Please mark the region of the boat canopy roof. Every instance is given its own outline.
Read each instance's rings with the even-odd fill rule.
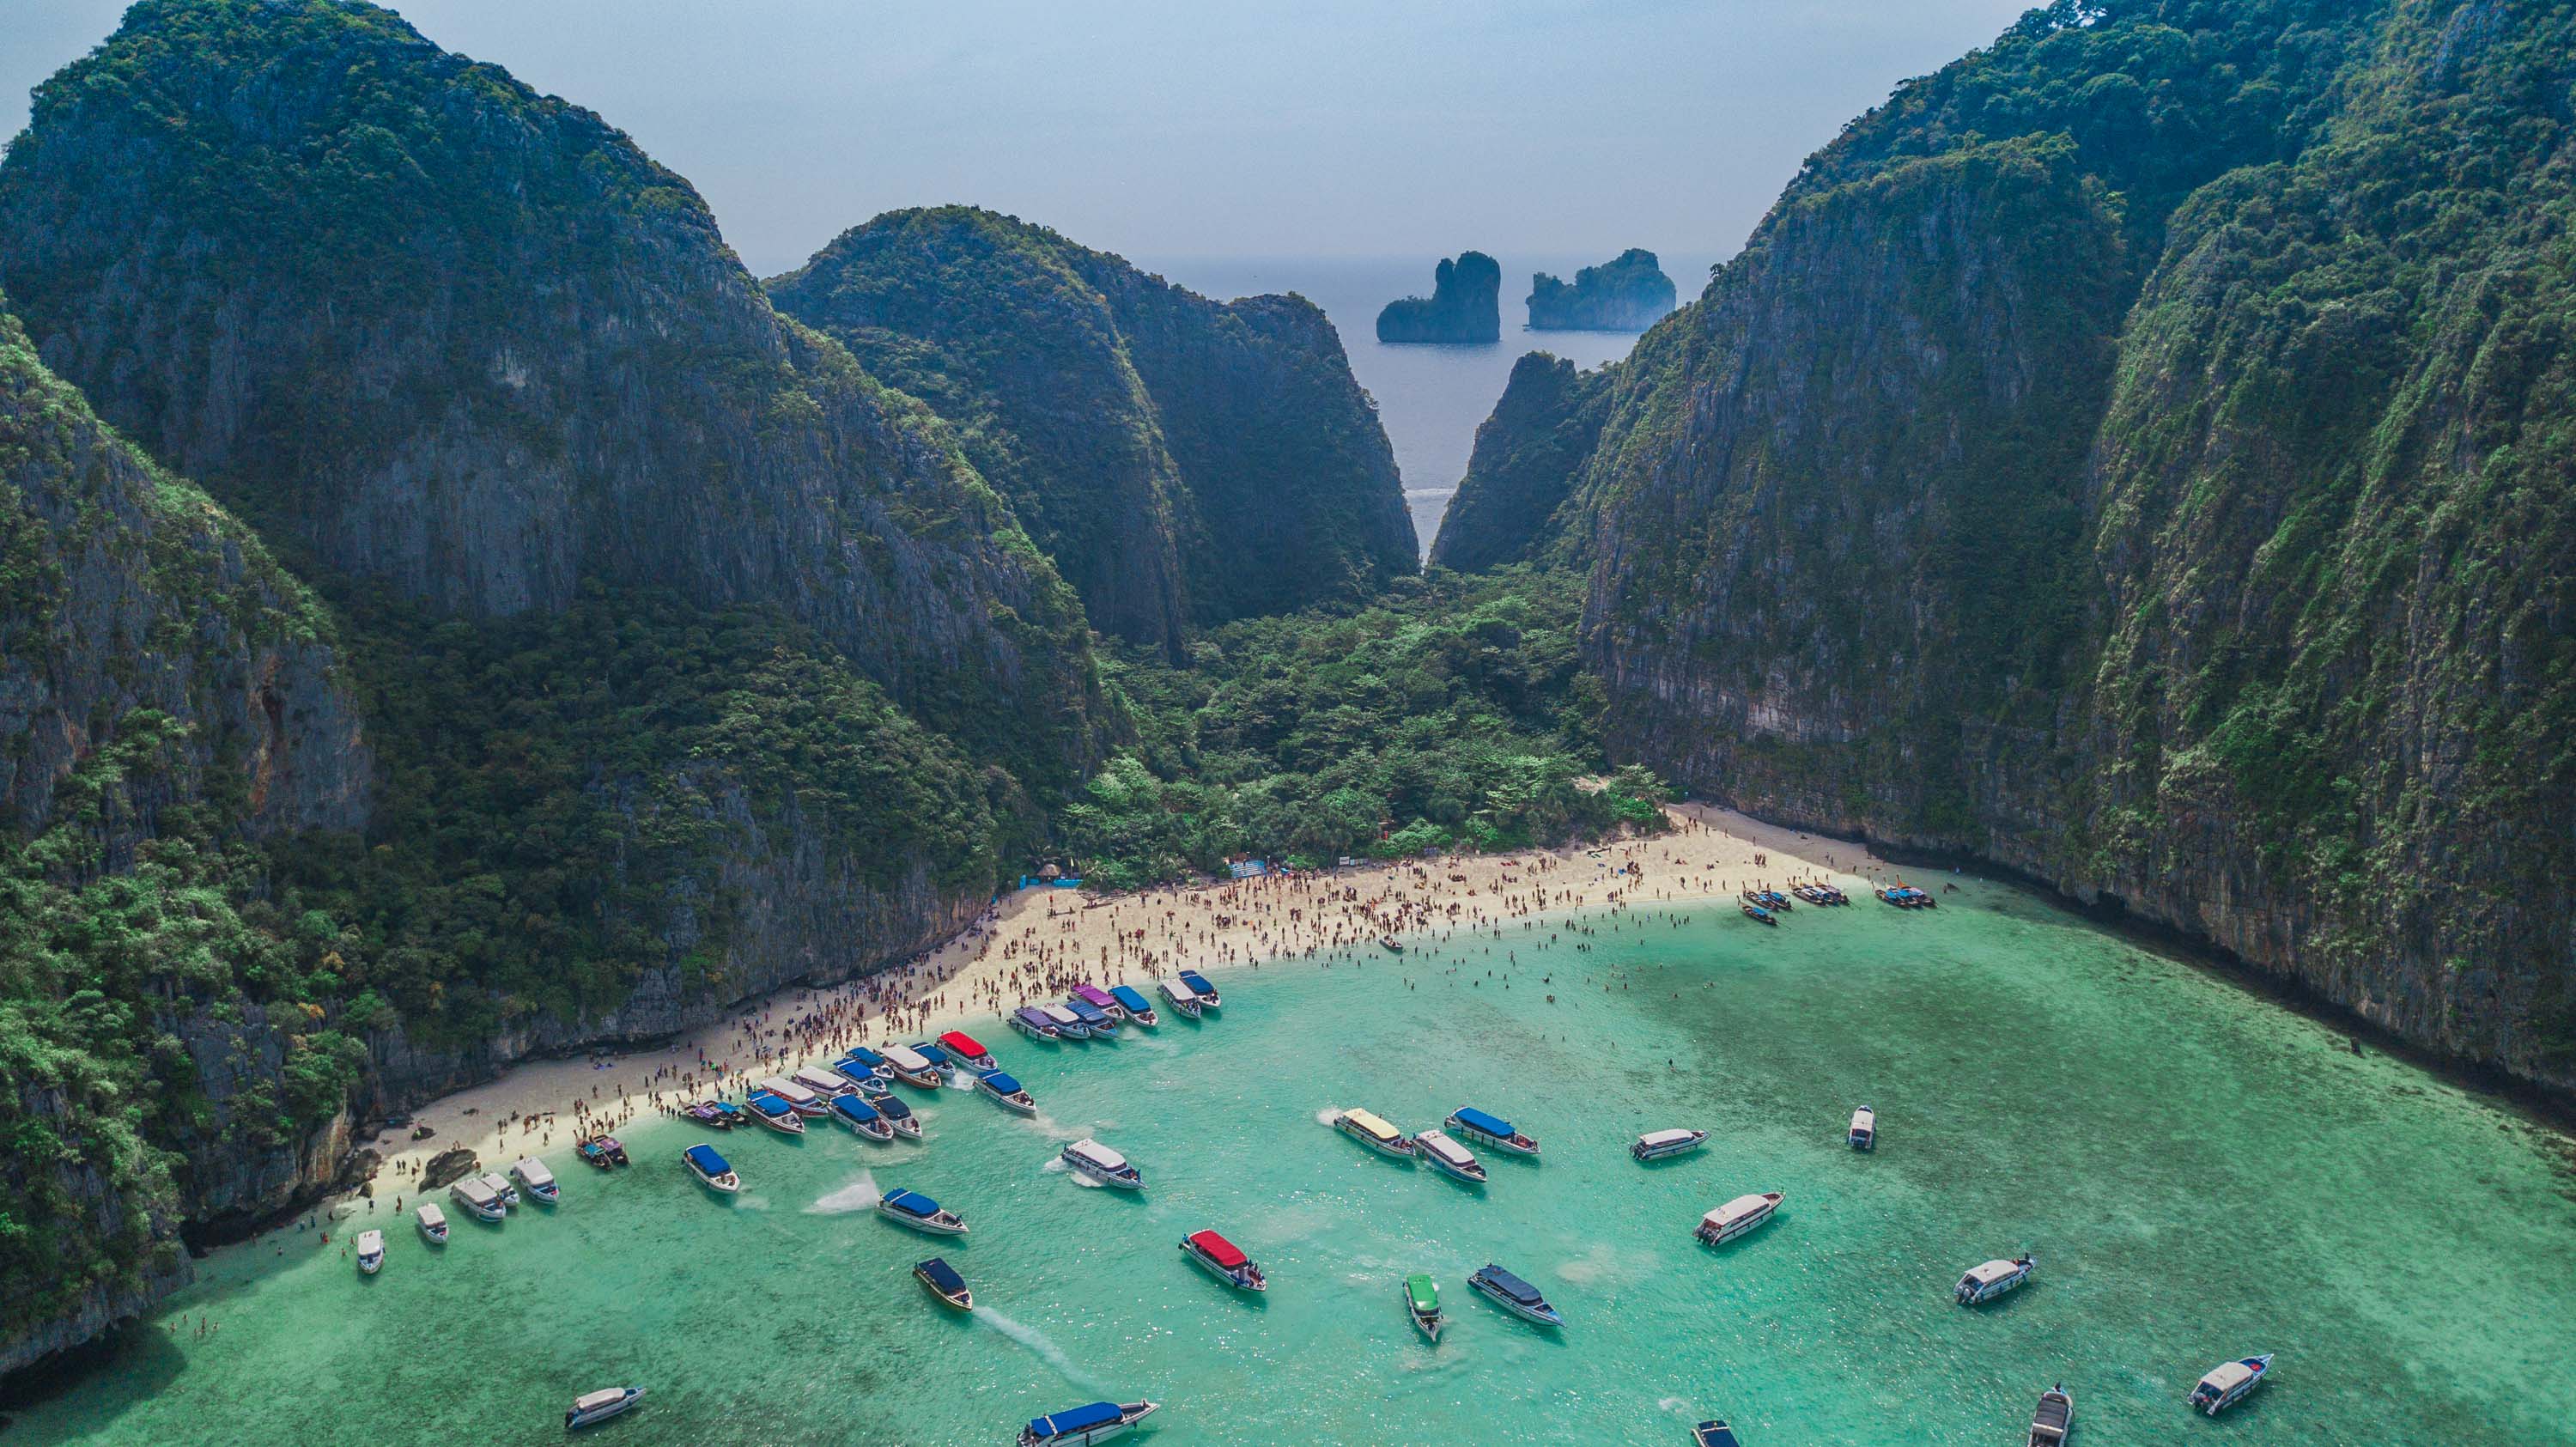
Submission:
[[[1481,1279],[1523,1305],[1543,1305],[1544,1298],[1536,1288],[1497,1265],[1490,1264],[1477,1274]]]
[[[886,1057],[871,1049],[860,1047],[852,1047],[844,1058],[857,1060],[872,1067],[878,1065],[887,1063]]]
[[[984,1085],[1000,1094],[1009,1095],[1021,1093],[1023,1088],[1015,1078],[1002,1071],[994,1070],[983,1074],[980,1078]]]
[[[936,1201],[920,1193],[904,1189],[897,1189],[886,1194],[882,1199],[882,1204],[892,1209],[925,1218],[937,1215],[941,1209]]]
[[[879,1120],[882,1116],[873,1104],[855,1094],[845,1094],[834,1097],[831,1104],[835,1111],[861,1124]]]
[[[1508,1139],[1518,1134],[1509,1122],[1471,1107],[1462,1106],[1454,1112],[1454,1117],[1464,1126],[1489,1134]]]
[[[2222,1363],[2204,1376],[2200,1385],[2216,1388],[2222,1391],[2231,1389],[2256,1375],[2257,1369],[2240,1360]]]
[[[1344,1112],[1344,1119],[1369,1134],[1384,1140],[1399,1139],[1401,1133],[1390,1123],[1366,1109],[1354,1108]]]
[[[749,1097],[748,1104],[753,1108],[767,1114],[776,1114],[782,1112],[792,1113],[792,1108],[786,1099],[776,1093],[763,1089]]]
[[[592,1411],[623,1401],[628,1395],[630,1389],[620,1387],[603,1389],[581,1395],[574,1400],[573,1407],[579,1411]]]
[[[1437,1289],[1432,1277],[1426,1274],[1416,1273],[1408,1277],[1405,1284],[1408,1298],[1413,1308],[1419,1311],[1434,1311],[1438,1310]]]
[[[555,1182],[550,1170],[540,1161],[532,1157],[519,1159],[512,1168],[523,1181],[533,1186],[549,1185]]]
[[[356,1239],[357,1249],[363,1254],[382,1251],[384,1245],[382,1231],[372,1228],[360,1232]]]
[[[731,1168],[722,1156],[711,1146],[704,1144],[696,1144],[687,1148],[684,1155],[692,1165],[710,1175],[721,1175],[729,1172]]]
[[[1981,1284],[1992,1284],[2008,1277],[2020,1268],[2020,1263],[2013,1260],[1998,1259],[1988,1261],[1972,1268],[1965,1273],[1965,1278]]]
[[[901,1070],[917,1073],[930,1068],[931,1062],[917,1050],[903,1046],[889,1046],[884,1053],[888,1062]]]
[[[1178,971],[1178,979],[1196,992],[1203,995],[1215,993],[1214,989],[1203,975],[1194,970],[1185,969]]]
[[[1102,1022],[1108,1019],[1106,1013],[1084,1000],[1077,998],[1066,1001],[1066,1007],[1074,1017],[1087,1024]]]
[[[1214,1230],[1202,1230],[1191,1235],[1188,1239],[1191,1244],[1221,1268],[1232,1270],[1247,1264],[1249,1258],[1239,1248]]]
[[[1668,1129],[1646,1133],[1640,1137],[1640,1143],[1651,1147],[1672,1144],[1691,1139],[1699,1133],[1688,1129]]]
[[[888,1095],[871,1100],[869,1104],[879,1115],[888,1119],[910,1119],[913,1113],[908,1105],[897,1096]]]
[[[1112,1003],[1116,1003],[1115,998],[1111,993],[1091,984],[1083,983],[1073,988],[1072,995],[1097,1007],[1104,1007]]]
[[[451,1190],[470,1202],[480,1205],[489,1203],[498,1199],[497,1195],[483,1179],[478,1177],[465,1177],[451,1184]]]
[[[980,1057],[989,1053],[977,1040],[961,1031],[949,1031],[939,1037],[939,1044],[955,1053],[969,1057]]]
[[[843,1085],[837,1073],[820,1066],[805,1066],[798,1069],[791,1078],[794,1083],[802,1084],[817,1091],[838,1090]]]
[[[1079,1023],[1079,1017],[1071,1010],[1063,1006],[1050,1004],[1034,1007],[1052,1024]]]
[[[808,1099],[814,1098],[813,1092],[788,1079],[774,1076],[758,1081],[758,1089],[786,1100],[793,1101],[801,1097]]]
[[[1120,1153],[1091,1138],[1084,1138],[1073,1143],[1065,1149],[1070,1152],[1077,1154],[1097,1165],[1112,1172],[1126,1169],[1129,1163]]]
[[[1758,1193],[1741,1196],[1710,1212],[1703,1218],[1706,1225],[1736,1220],[1759,1213],[1776,1205],[1781,1198],[1777,1193]]]
[[[417,1209],[418,1218],[428,1224],[435,1226],[445,1224],[444,1214],[436,1204],[428,1202],[421,1202]]]
[[[966,1290],[966,1284],[961,1276],[941,1258],[934,1257],[917,1264],[916,1270],[934,1286],[944,1293],[956,1293]]]
[[[916,1042],[909,1048],[933,1065],[954,1065],[952,1057],[941,1046],[928,1042]]]
[[[1151,1010],[1150,1003],[1144,995],[1129,985],[1112,986],[1108,993],[1123,1007],[1133,1012]]]
[[[1472,1153],[1441,1131],[1432,1130],[1423,1132],[1416,1137],[1418,1143],[1448,1163],[1461,1166],[1475,1164],[1476,1159]]]
[[[1028,1430],[1041,1439],[1082,1432],[1117,1421],[1124,1415],[1118,1405],[1103,1401],[1032,1420]]]

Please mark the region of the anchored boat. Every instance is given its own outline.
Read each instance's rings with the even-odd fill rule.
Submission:
[[[1770,911],[1762,906],[1751,902],[1745,902],[1740,905],[1741,912],[1748,918],[1760,924],[1776,927],[1777,921]]]
[[[1498,1265],[1489,1263],[1468,1278],[1469,1285],[1513,1314],[1538,1324],[1561,1327],[1564,1320],[1536,1288]]]
[[[904,1046],[889,1046],[883,1053],[896,1079],[916,1087],[936,1089],[941,1086],[943,1078],[937,1066],[926,1056],[916,1049]]]
[[[885,1056],[876,1051],[862,1047],[853,1047],[845,1052],[844,1059],[865,1067],[880,1079],[889,1080],[893,1078],[893,1069]]]
[[[1104,1010],[1079,997],[1067,999],[1063,1008],[1072,1014],[1092,1037],[1105,1038],[1114,1037],[1119,1027],[1117,1020]]]
[[[1471,1107],[1461,1106],[1448,1117],[1445,1124],[1471,1140],[1504,1152],[1532,1157],[1541,1155],[1539,1143],[1533,1138],[1516,1130],[1510,1122]]]
[[[1034,1100],[1015,1078],[1001,1071],[995,1070],[978,1074],[975,1089],[1006,1108],[1022,1114],[1034,1114],[1037,1108]]]
[[[1696,1149],[1706,1141],[1707,1131],[1686,1129],[1670,1129],[1644,1133],[1630,1147],[1631,1155],[1641,1163],[1680,1154]]]
[[[938,1044],[950,1057],[968,1069],[985,1070],[996,1068],[997,1063],[987,1048],[973,1037],[960,1030],[951,1030],[938,1037]]]
[[[381,1269],[385,1258],[385,1244],[382,1231],[378,1229],[370,1229],[360,1232],[355,1242],[357,1268],[364,1274],[373,1275]]]
[[[1741,1196],[1706,1214],[1694,1233],[1703,1244],[1720,1245],[1748,1233],[1772,1217],[1785,1197],[1777,1191]]]
[[[920,1120],[908,1105],[898,1097],[890,1095],[869,1102],[896,1134],[914,1140],[924,1139],[924,1132]]]
[[[1178,1244],[1182,1252],[1230,1285],[1240,1289],[1258,1292],[1266,1291],[1266,1279],[1258,1265],[1252,1262],[1242,1250],[1214,1230],[1202,1230],[1186,1237]]]
[[[2072,1419],[2071,1396],[2058,1384],[2040,1396],[2025,1447],[2061,1447],[2071,1431]]]
[[[585,1394],[575,1399],[566,1413],[565,1424],[567,1430],[584,1427],[617,1415],[635,1406],[645,1396],[645,1389],[638,1387],[613,1387]]]
[[[754,1118],[772,1130],[784,1135],[800,1137],[806,1132],[803,1118],[788,1101],[769,1091],[763,1091],[753,1094],[746,1103]]]
[[[1076,985],[1071,992],[1073,998],[1102,1012],[1114,1022],[1123,1021],[1126,1017],[1125,1007],[1112,993],[1086,982]]]
[[[1194,970],[1182,969],[1177,972],[1177,979],[1194,993],[1204,1008],[1210,1010],[1221,1010],[1221,1002],[1217,988],[1202,974]]]
[[[576,1142],[576,1155],[586,1163],[601,1169],[608,1169],[629,1165],[629,1159],[623,1145],[613,1135],[601,1134]]]
[[[1110,988],[1109,992],[1130,1020],[1141,1027],[1150,1029],[1159,1026],[1159,1019],[1146,996],[1132,987],[1122,984]]]
[[[1370,1111],[1355,1108],[1337,1115],[1333,1122],[1334,1128],[1355,1139],[1371,1149],[1388,1156],[1410,1160],[1416,1152],[1415,1144],[1395,1126]]]
[[[698,1144],[684,1149],[682,1156],[685,1167],[708,1188],[724,1194],[734,1194],[740,1190],[740,1178],[726,1160],[710,1145]]]
[[[959,1063],[939,1045],[931,1042],[914,1042],[907,1048],[928,1062],[933,1074],[943,1083],[954,1080],[960,1069]]]
[[[1416,1328],[1433,1344],[1437,1343],[1444,1321],[1434,1280],[1429,1274],[1417,1273],[1407,1277],[1404,1283],[1403,1294],[1408,1314]]]
[[[1740,1447],[1740,1442],[1725,1419],[1717,1419],[1699,1423],[1693,1429],[1693,1447]]]
[[[1054,1027],[1062,1039],[1089,1039],[1092,1033],[1090,1029],[1075,1012],[1065,1006],[1049,1004],[1035,1007]]]
[[[806,1066],[798,1068],[789,1078],[790,1082],[809,1093],[827,1106],[833,1096],[851,1088],[851,1082],[837,1070],[816,1066]]]
[[[853,1091],[833,1097],[831,1105],[834,1118],[854,1133],[866,1138],[882,1142],[892,1141],[894,1134],[892,1126],[873,1104]]]
[[[1202,1019],[1203,1004],[1193,989],[1177,980],[1163,980],[1158,985],[1160,993],[1182,1015],[1191,1019]]]
[[[1018,1437],[1019,1447],[1084,1447],[1113,1438],[1160,1408],[1153,1401],[1119,1404],[1103,1401],[1031,1420]]]
[[[1848,1129],[1847,1142],[1851,1149],[1864,1152],[1874,1150],[1875,1138],[1875,1113],[1872,1107],[1865,1105],[1855,1110]]]
[[[1954,1287],[1954,1298],[1962,1305],[1977,1305],[2007,1293],[2025,1284],[2035,1267],[2034,1257],[2027,1253],[2017,1258],[1990,1260],[1968,1270]]]
[[[941,1258],[934,1257],[916,1264],[913,1273],[931,1293],[947,1305],[960,1310],[972,1310],[972,1295],[961,1276]]]
[[[422,1237],[434,1245],[443,1245],[449,1237],[449,1227],[443,1212],[435,1203],[423,1202],[416,1208],[416,1225]]]
[[[548,1167],[535,1158],[521,1158],[510,1167],[510,1176],[530,1198],[542,1204],[553,1205],[560,1201],[560,1186]]]
[[[827,1096],[788,1078],[773,1076],[757,1082],[755,1090],[767,1094],[801,1117],[820,1118],[828,1112]],[[836,1077],[832,1087],[837,1091],[841,1084]]]
[[[882,1195],[876,1210],[888,1219],[921,1231],[937,1234],[964,1234],[969,1230],[962,1218],[943,1208],[934,1200],[920,1193],[897,1188]]]
[[[1413,1139],[1419,1155],[1436,1169],[1457,1179],[1483,1185],[1488,1179],[1486,1170],[1472,1153],[1438,1129],[1430,1129],[1416,1134]]]
[[[469,1176],[455,1182],[448,1188],[451,1199],[476,1219],[490,1223],[502,1222],[507,1216],[506,1204],[481,1178]]]
[[[1030,1038],[1045,1041],[1055,1041],[1061,1038],[1057,1026],[1045,1013],[1034,1007],[1020,1007],[1007,1018],[1009,1026]]]
[[[515,1208],[522,1203],[518,1190],[502,1172],[485,1172],[480,1178],[482,1184],[500,1200],[505,1209]]]
[[[2263,1381],[2273,1358],[2273,1354],[2263,1354],[2222,1363],[2204,1375],[2188,1398],[2188,1403],[2211,1417],[2239,1402]]]
[[[1131,1190],[1142,1189],[1141,1173],[1119,1153],[1093,1139],[1087,1137],[1062,1148],[1061,1157],[1073,1171],[1107,1186]]]

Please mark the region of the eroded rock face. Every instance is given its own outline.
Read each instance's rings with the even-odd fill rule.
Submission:
[[[1528,326],[1533,330],[1588,330],[1643,331],[1675,309],[1677,290],[1653,252],[1632,248],[1608,263],[1579,269],[1572,284],[1546,273],[1533,274],[1532,291],[1526,299]]]
[[[1489,343],[1500,339],[1499,300],[1501,276],[1498,262],[1481,252],[1467,251],[1454,260],[1441,260],[1436,268],[1434,293],[1430,298],[1409,297],[1390,302],[1379,314],[1375,328],[1380,342]]]
[[[1567,560],[1576,540],[1570,535],[1583,524],[1579,509],[1565,509],[1578,473],[1596,444],[1608,415],[1616,365],[1579,373],[1572,363],[1541,351],[1520,357],[1492,414],[1479,426],[1468,469],[1443,516],[1429,563],[1463,572],[1479,572],[1517,562]]]

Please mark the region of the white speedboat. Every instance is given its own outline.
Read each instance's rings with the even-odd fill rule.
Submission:
[[[1034,1007],[1055,1030],[1061,1039],[1089,1039],[1092,1033],[1090,1029],[1075,1012],[1063,1005],[1049,1004]]]
[[[1207,1010],[1221,1010],[1222,1004],[1218,989],[1208,978],[1195,970],[1183,969],[1176,972],[1178,982],[1192,991],[1203,1008]]]
[[[885,1192],[876,1207],[879,1214],[899,1224],[933,1234],[967,1234],[967,1224],[954,1213],[943,1208],[934,1200],[920,1193],[902,1189]]]
[[[1536,1288],[1498,1265],[1490,1263],[1467,1278],[1469,1285],[1513,1314],[1538,1324],[1562,1327],[1563,1319]]]
[[[521,1203],[520,1193],[507,1176],[499,1171],[485,1173],[480,1179],[484,1185],[500,1199],[505,1209],[518,1207]]]
[[[1114,1438],[1160,1408],[1152,1401],[1121,1404],[1102,1401],[1031,1420],[1018,1436],[1018,1447],[1085,1447]]]
[[[1175,980],[1167,980],[1159,982],[1158,988],[1163,997],[1184,1017],[1192,1019],[1202,1019],[1203,1005],[1190,987]]]
[[[1469,1140],[1509,1153],[1532,1157],[1541,1155],[1539,1143],[1533,1138],[1519,1131],[1508,1121],[1471,1107],[1461,1106],[1444,1122],[1449,1129],[1457,1130]]]
[[[372,1275],[381,1270],[385,1257],[385,1243],[382,1231],[378,1229],[368,1229],[359,1233],[355,1241],[356,1261],[357,1267],[363,1274]]]
[[[943,1084],[943,1076],[936,1064],[918,1051],[909,1047],[896,1045],[887,1047],[883,1053],[898,1080],[920,1088],[937,1089]]]
[[[1438,1170],[1457,1179],[1483,1185],[1488,1179],[1486,1170],[1471,1152],[1440,1130],[1430,1129],[1416,1134],[1413,1138],[1419,1156]]]
[[[1047,1015],[1035,1007],[1020,1007],[1007,1018],[1009,1026],[1029,1038],[1044,1041],[1054,1041],[1060,1038],[1059,1028]]]
[[[422,1237],[433,1245],[444,1244],[448,1238],[450,1229],[443,1212],[435,1203],[423,1202],[415,1209],[416,1225]]]
[[[1695,1150],[1706,1141],[1707,1131],[1685,1129],[1669,1129],[1644,1133],[1630,1147],[1631,1155],[1640,1162],[1662,1159]]]
[[[1853,1150],[1866,1152],[1874,1150],[1875,1140],[1875,1113],[1872,1107],[1865,1105],[1855,1110],[1848,1129],[1847,1142]]]
[[[904,1101],[892,1094],[869,1102],[897,1135],[914,1140],[924,1139],[924,1130],[920,1119]]]
[[[1741,1196],[1705,1214],[1694,1235],[1707,1245],[1719,1245],[1748,1233],[1772,1217],[1784,1198],[1783,1193],[1774,1191]]]
[[[840,1072],[820,1066],[809,1065],[796,1070],[790,1078],[790,1083],[799,1086],[827,1104],[832,1096],[850,1088],[850,1084]]]
[[[771,1091],[762,1090],[751,1095],[745,1103],[747,1108],[760,1123],[778,1133],[801,1138],[805,1132],[804,1117],[789,1101]]]
[[[981,1072],[976,1078],[974,1089],[1009,1110],[1026,1115],[1033,1115],[1037,1109],[1034,1099],[1015,1078],[1001,1070]]]
[[[2264,1354],[2221,1363],[2204,1375],[2188,1398],[2189,1404],[2213,1416],[2242,1400],[2267,1376],[2274,1355]]]
[[[1381,1154],[1402,1159],[1411,1159],[1416,1153],[1414,1142],[1395,1126],[1373,1113],[1363,1109],[1354,1108],[1337,1115],[1333,1122],[1333,1127]]]
[[[828,1096],[786,1077],[772,1076],[757,1082],[753,1090],[773,1096],[800,1117],[819,1118],[828,1112]],[[836,1077],[833,1089],[841,1088]]]
[[[687,1169],[709,1188],[723,1194],[734,1194],[740,1190],[739,1177],[726,1160],[710,1145],[698,1144],[684,1150],[682,1158]]]
[[[560,1186],[547,1166],[535,1158],[522,1158],[511,1166],[510,1175],[529,1197],[540,1203],[552,1205],[560,1201]]]
[[[834,1097],[831,1103],[834,1118],[853,1132],[868,1139],[884,1142],[893,1140],[895,1131],[876,1106],[853,1090]]]
[[[1087,1136],[1063,1148],[1059,1156],[1072,1171],[1105,1185],[1128,1190],[1141,1189],[1142,1181],[1140,1171],[1118,1152]]]
[[[637,1405],[645,1394],[645,1389],[638,1387],[612,1387],[584,1394],[573,1401],[565,1416],[565,1425],[568,1430],[584,1427],[617,1415]]]
[[[1109,993],[1124,1012],[1127,1019],[1144,1028],[1151,1029],[1159,1026],[1159,1018],[1146,996],[1131,986],[1121,984],[1110,987]]]
[[[449,1188],[450,1199],[477,1219],[487,1222],[500,1222],[506,1218],[507,1208],[501,1197],[486,1184],[484,1178],[469,1176],[454,1182]]]
[[[1954,1287],[1954,1297],[1961,1305],[1977,1305],[2007,1293],[2026,1283],[2035,1267],[2034,1256],[2025,1254],[2019,1258],[1990,1260],[1968,1270]]]

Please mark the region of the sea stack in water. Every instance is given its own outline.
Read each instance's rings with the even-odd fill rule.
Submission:
[[[1579,269],[1572,285],[1544,272],[1533,274],[1533,290],[1527,299],[1528,325],[1532,330],[1587,330],[1642,331],[1676,308],[1676,288],[1651,251],[1631,248],[1609,263]]]
[[[1453,261],[1443,260],[1437,266],[1434,294],[1431,298],[1409,297],[1389,303],[1377,319],[1377,335],[1381,342],[1491,343],[1500,339],[1499,298],[1501,272],[1497,261],[1481,252],[1467,251]]]

